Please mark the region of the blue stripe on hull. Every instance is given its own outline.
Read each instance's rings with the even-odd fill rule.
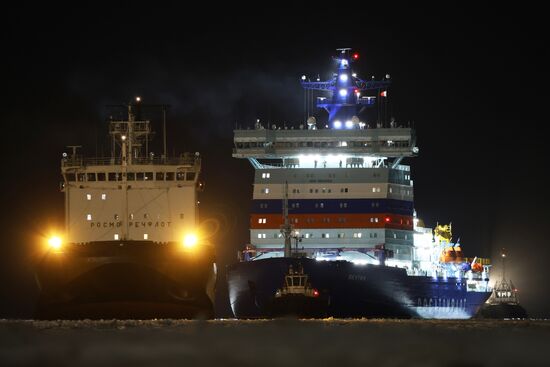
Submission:
[[[296,214],[319,213],[390,213],[409,216],[413,216],[413,202],[393,199],[289,199],[289,214]],[[282,213],[282,200],[253,200],[252,205],[251,212],[257,214],[278,214]],[[322,209],[318,203],[323,203]]]
[[[229,266],[227,277],[231,307],[236,318],[256,318],[267,317],[276,290],[281,287],[289,265],[301,263],[310,280],[313,287],[329,294],[330,300],[328,315],[336,317],[355,317],[442,318],[446,319],[469,318],[475,315],[479,308],[490,295],[490,292],[467,292],[464,285],[453,278],[435,280],[429,277],[408,276],[404,269],[376,266],[361,266],[345,261],[318,261],[310,259],[274,258],[234,264]]]

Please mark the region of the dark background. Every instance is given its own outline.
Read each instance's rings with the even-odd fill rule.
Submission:
[[[140,95],[146,103],[171,104],[168,116],[169,152],[199,151],[203,157],[203,178],[207,189],[201,196],[201,218],[219,220],[221,230],[214,236],[222,278],[218,290],[218,316],[229,316],[223,268],[236,259],[236,252],[248,239],[248,211],[254,173],[247,161],[232,158],[232,131],[235,125],[252,126],[255,120],[298,126],[303,120],[304,94],[299,84],[300,75],[330,77],[336,48],[351,47],[362,55],[354,68],[362,78],[392,74],[391,109],[397,121],[414,123],[421,155],[410,161],[415,187],[415,207],[428,226],[451,221],[467,255],[497,258],[502,246],[510,253],[507,271],[520,290],[521,301],[533,317],[549,317],[548,192],[543,146],[548,123],[547,58],[548,42],[541,10],[526,4],[485,8],[448,4],[443,7],[389,5],[385,7],[350,3],[323,9],[319,4],[305,8],[263,6],[259,9],[222,9],[211,3],[210,9],[160,6],[96,6],[78,9],[25,7],[5,9],[2,29],[2,169],[2,242],[0,246],[0,317],[31,317],[36,294],[31,265],[39,255],[39,238],[51,228],[63,226],[63,195],[58,191],[60,158],[67,145],[83,145],[89,156],[108,154],[106,105],[125,103]],[[493,279],[500,277],[499,261],[495,262]],[[160,113],[154,125],[160,134]]]

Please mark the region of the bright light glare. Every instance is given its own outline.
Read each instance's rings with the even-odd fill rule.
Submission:
[[[53,249],[58,250],[61,248],[62,242],[61,238],[57,236],[52,236],[52,237],[48,239],[48,245]]]
[[[346,74],[341,74],[339,78],[340,78],[340,81],[345,82],[349,81],[348,80],[348,75]]]
[[[343,97],[347,96],[348,92],[347,89],[340,89],[339,94],[341,94],[339,95]]]
[[[346,128],[349,129],[353,128],[353,122],[351,120],[347,120],[345,124]]]
[[[198,240],[197,236],[194,234],[190,233],[185,235],[183,243],[186,248],[193,248],[197,244]]]
[[[339,129],[343,126],[342,125],[341,121],[337,120],[335,120],[333,124],[333,126],[335,129]]]

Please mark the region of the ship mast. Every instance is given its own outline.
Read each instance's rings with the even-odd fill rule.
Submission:
[[[288,183],[289,182],[285,181],[284,188],[283,207],[283,211],[284,223],[281,227],[281,231],[283,235],[284,239],[284,257],[291,257],[291,242],[292,226],[289,219],[288,212]]]

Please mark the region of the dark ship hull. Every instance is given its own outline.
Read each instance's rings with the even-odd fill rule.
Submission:
[[[69,244],[62,253],[49,252],[39,263],[36,270],[36,279],[40,292],[35,317],[41,319],[67,318],[71,319],[90,318],[213,318],[214,291],[216,276],[214,253],[211,247],[201,246],[189,251],[182,251],[179,243],[160,244],[149,241],[107,241],[90,243],[81,245]]]
[[[312,297],[299,294],[291,294],[273,299],[269,311],[269,317],[288,317],[311,318],[323,318],[328,316],[329,298],[324,296]]]
[[[445,279],[422,276],[408,276],[404,269],[372,265],[358,265],[345,261],[320,261],[304,258],[272,258],[263,260],[236,263],[228,267],[227,276],[230,304],[235,317],[240,318],[257,318],[270,317],[276,291],[281,285],[289,265],[302,266],[309,277],[312,286],[330,298],[326,316],[347,318],[351,317],[386,318],[420,318],[465,319],[473,317],[482,305],[490,296],[491,292],[480,292],[468,291],[465,280],[450,278]]]
[[[493,319],[523,319],[528,318],[527,312],[521,305],[517,304],[509,304],[504,303],[500,304],[487,304],[483,305],[478,314],[478,318]]]

